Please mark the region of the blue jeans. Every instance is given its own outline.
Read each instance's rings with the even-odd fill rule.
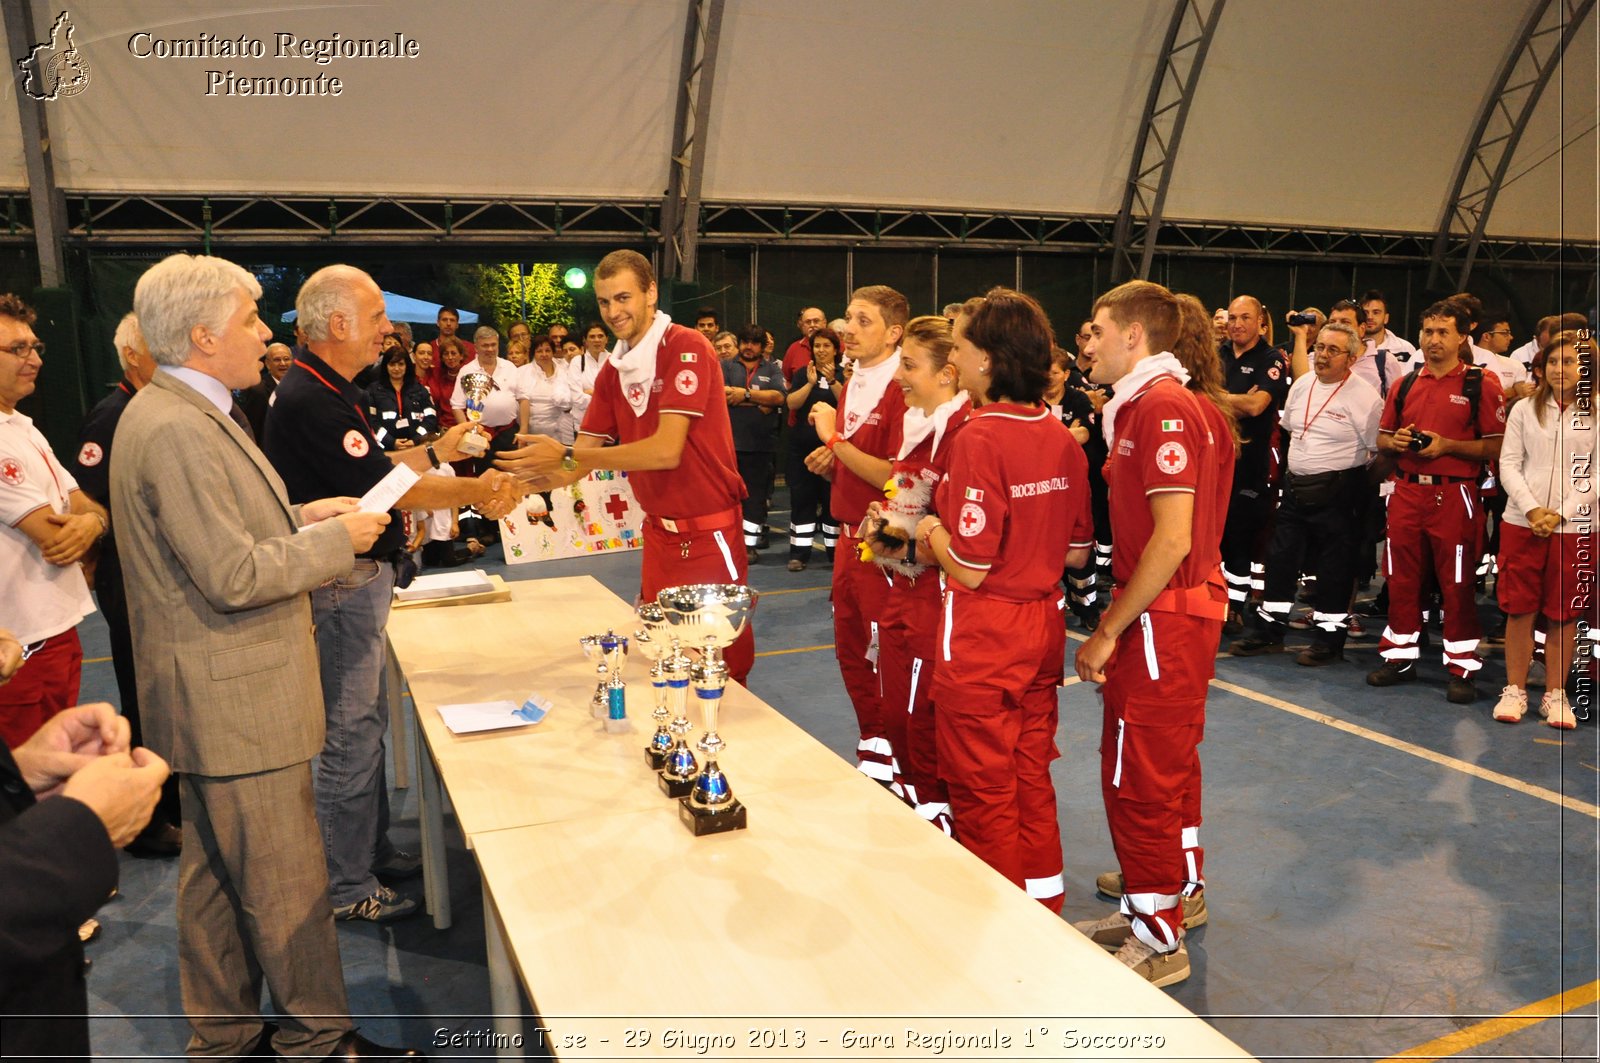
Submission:
[[[387,838],[389,815],[383,746],[389,718],[382,689],[386,659],[385,628],[393,597],[395,570],[389,563],[357,558],[352,573],[314,591],[312,597],[326,718],[326,734],[316,776],[316,810],[326,852],[331,901],[334,907],[355,903],[375,892],[379,885],[372,870],[394,854]]]

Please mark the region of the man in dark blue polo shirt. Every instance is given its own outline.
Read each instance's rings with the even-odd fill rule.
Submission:
[[[1254,296],[1243,295],[1234,299],[1228,309],[1228,340],[1222,352],[1227,388],[1243,442],[1234,467],[1232,492],[1221,543],[1222,567],[1228,586],[1230,612],[1224,631],[1232,637],[1243,632],[1242,615],[1254,580],[1264,584],[1264,533],[1273,512],[1273,498],[1269,484],[1273,467],[1273,453],[1278,417],[1290,385],[1290,370],[1281,350],[1267,343],[1261,333],[1263,306]]]
[[[781,412],[785,407],[786,390],[780,363],[764,354],[767,335],[760,325],[750,324],[738,332],[738,356],[721,362],[725,393],[739,472],[748,493],[742,503],[743,532],[748,562],[754,563],[759,559],[758,544],[766,522]]]
[[[316,782],[317,813],[326,851],[335,918],[384,922],[413,914],[419,905],[384,884],[420,874],[419,858],[396,849],[387,839],[388,811],[383,745],[388,719],[379,695],[385,660],[384,631],[406,538],[400,513],[392,512],[390,523],[371,550],[359,556],[350,575],[315,590],[312,596],[327,726]],[[363,496],[402,462],[420,473],[463,457],[457,446],[469,426],[457,425],[432,445],[387,453],[378,445],[367,417],[365,395],[350,382],[364,368],[377,362],[385,336],[393,332],[379,287],[364,271],[338,264],[318,271],[303,285],[295,304],[307,346],[278,386],[266,424],[265,453],[283,479],[293,503],[331,496]],[[508,512],[521,496],[513,477],[491,470],[474,479],[423,475],[396,503],[398,510],[430,509],[471,505],[491,520]]]

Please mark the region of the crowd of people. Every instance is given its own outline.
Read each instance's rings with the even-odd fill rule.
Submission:
[[[333,923],[415,915],[419,859],[391,844],[385,778],[384,628],[393,594],[425,564],[454,564],[487,548],[499,516],[599,470],[626,470],[644,514],[641,596],[684,582],[745,582],[772,537],[770,504],[780,460],[791,499],[786,569],[830,565],[836,662],[858,723],[858,767],[1055,913],[1063,907],[1064,867],[1051,765],[1069,625],[1085,631],[1070,669],[1102,690],[1101,790],[1118,866],[1096,878],[1118,910],[1078,927],[1151,983],[1169,986],[1189,976],[1185,931],[1206,922],[1199,749],[1217,646],[1243,657],[1283,652],[1290,629],[1309,631],[1300,666],[1336,665],[1366,612],[1384,622],[1373,687],[1414,682],[1431,621],[1438,623],[1450,702],[1472,703],[1481,662],[1478,594],[1491,588],[1503,620],[1507,680],[1491,716],[1520,721],[1542,655],[1540,714],[1552,728],[1577,725],[1567,674],[1593,666],[1594,349],[1582,317],[1553,315],[1515,352],[1508,320],[1462,292],[1423,310],[1417,347],[1393,333],[1382,292],[1287,314],[1287,350],[1260,300],[1240,294],[1221,310],[1140,280],[1101,294],[1065,349],[1035,299],[1007,287],[916,317],[904,295],[882,284],[856,289],[839,319],[807,307],[783,356],[760,324],[727,331],[712,307],[680,325],[662,310],[649,260],[625,250],[603,258],[593,278],[600,321],[458,333],[459,313],[441,308],[430,339],[391,324],[373,278],[344,264],[315,271],[298,292],[295,344],[270,343],[254,276],[218,257],[173,255],[146,271],[114,339],[125,378],[86,420],[75,460],[63,464],[16,404],[35,390],[44,355],[27,305],[0,295],[0,546],[16,585],[0,612],[0,734],[15,755],[0,762],[31,794],[76,796],[92,815],[24,795],[0,810],[0,853],[38,861],[38,829],[72,837],[84,890],[7,886],[0,894],[0,940],[11,941],[17,912],[49,911],[17,954],[55,981],[5,975],[0,1011],[82,1009],[76,930],[108,885],[108,845],[180,858],[179,965],[193,1053],[407,1055],[363,1040],[350,1024]],[[123,716],[77,703],[82,654],[75,629],[97,602],[109,624]],[[358,501],[401,464],[418,475],[388,512],[363,512]],[[755,659],[750,628],[725,655],[734,679],[745,682]],[[47,1029],[7,1024],[6,1046],[51,1044]],[[284,1016],[273,1025],[257,1011],[263,979]]]

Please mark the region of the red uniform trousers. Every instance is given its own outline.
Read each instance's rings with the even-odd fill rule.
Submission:
[[[47,639],[41,648],[32,654],[8,683],[0,686],[0,738],[9,749],[20,746],[52,717],[63,709],[78,704],[83,650],[75,627]]]
[[[748,584],[748,570],[741,538],[742,512],[736,507],[724,513],[675,522],[677,530],[670,530],[664,522],[651,516],[647,521],[642,552],[641,601],[655,601],[658,593],[665,588],[689,584]],[[754,660],[753,621],[723,654],[731,679],[746,685]]]
[[[1055,742],[1065,637],[1061,597],[1018,603],[954,589],[947,591],[933,689],[938,769],[946,784],[960,843],[1053,912],[1060,913],[1064,897],[1063,862],[1055,792],[1049,765],[1059,754]]]
[[[832,599],[836,655],[844,685],[858,718],[860,771],[883,784],[893,783],[893,751],[885,730],[881,688],[877,666],[878,627],[886,606],[890,584],[887,573],[877,565],[860,560],[856,525],[845,525],[841,531],[834,559]]]
[[[934,714],[931,697],[942,597],[938,569],[929,569],[914,579],[896,572],[880,626],[879,674],[882,682],[883,719],[903,797],[921,816],[952,834],[947,787],[939,777]]]
[[[1103,723],[1101,743],[1101,783],[1110,834],[1124,879],[1123,913],[1130,917],[1135,935],[1160,952],[1174,951],[1182,936],[1180,898],[1203,889],[1203,851],[1197,839],[1201,818],[1201,768],[1198,747],[1203,738],[1206,697],[1223,620],[1152,610],[1122,634],[1105,670]]]
[[[1385,572],[1389,593],[1389,619],[1380,643],[1380,653],[1386,661],[1416,662],[1420,654],[1421,610],[1426,571],[1433,571],[1443,600],[1443,661],[1450,674],[1470,678],[1483,664],[1476,651],[1481,634],[1475,599],[1475,570],[1481,547],[1485,515],[1475,482],[1427,486],[1397,479],[1388,505]]]

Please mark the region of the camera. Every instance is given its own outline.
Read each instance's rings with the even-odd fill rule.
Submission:
[[[1316,324],[1317,318],[1315,314],[1309,313],[1293,312],[1287,315],[1286,321],[1289,326],[1312,326]]]
[[[1408,446],[1408,450],[1419,452],[1431,445],[1433,441],[1433,437],[1425,433],[1413,431],[1411,440]]]

